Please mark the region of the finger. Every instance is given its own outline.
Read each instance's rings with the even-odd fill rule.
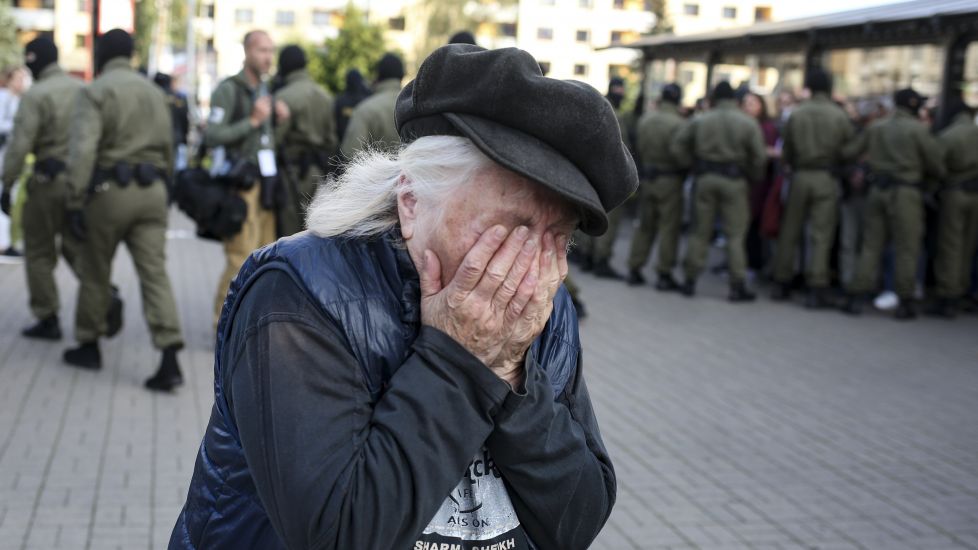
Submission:
[[[557,251],[558,269],[561,281],[565,280],[569,271],[567,257],[568,237],[565,235],[561,235],[557,241]]]
[[[532,261],[530,269],[519,286],[517,291],[506,308],[505,319],[508,325],[513,326],[521,317],[534,296],[539,283],[540,265],[539,261]]]
[[[477,295],[487,300],[492,298],[504,282],[520,253],[529,235],[529,230],[524,226],[518,226],[509,235],[503,244],[495,253],[486,268],[475,291]]]
[[[529,238],[523,244],[522,248],[519,253],[503,282],[499,287],[493,299],[493,304],[497,311],[502,311],[514,297],[520,286],[533,265],[537,263],[536,261],[539,251],[539,241],[533,238]]]
[[[429,250],[425,250],[423,256],[422,265],[419,273],[421,296],[425,298],[435,295],[442,290],[441,279],[441,266],[436,254]]]
[[[507,234],[506,228],[500,225],[496,225],[484,232],[466,255],[454,276],[450,285],[458,292],[468,293],[475,289],[479,283],[490,261],[503,242]]]
[[[559,272],[556,241],[553,235],[549,233],[545,235],[546,245],[541,263],[541,268],[540,279],[534,301],[543,304],[550,301],[555,294],[561,280]]]

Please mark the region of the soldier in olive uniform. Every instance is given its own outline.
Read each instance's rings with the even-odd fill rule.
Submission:
[[[64,360],[71,365],[88,369],[101,368],[98,338],[107,334],[106,311],[109,306],[111,290],[109,280],[113,258],[120,242],[124,242],[134,262],[140,285],[144,314],[155,347],[163,351],[159,371],[145,382],[148,389],[169,390],[183,381],[176,355],[183,344],[176,307],[165,265],[166,230],[168,221],[168,192],[166,182],[171,176],[173,150],[170,113],[164,92],[130,67],[133,39],[124,31],[115,28],[99,38],[96,52],[98,77],[77,95],[69,131],[68,181],[70,188],[68,200],[68,228],[83,244],[80,254],[80,285],[76,315],[76,337],[81,346],[64,352]]]
[[[829,259],[836,231],[840,185],[838,179],[844,146],[853,138],[855,131],[846,114],[830,97],[832,85],[830,76],[822,69],[814,68],[807,74],[806,86],[812,93],[812,98],[794,109],[783,130],[783,160],[790,169],[792,177],[778,237],[773,276],[776,286],[772,297],[777,300],[787,300],[790,296],[791,282],[794,277],[797,247],[807,223],[810,229],[811,245],[811,260],[805,275],[808,288],[806,306],[812,308],[828,307]]]
[[[970,280],[972,263],[978,244],[978,131],[972,110],[960,99],[956,98],[947,109],[951,124],[940,134],[939,139],[944,151],[944,160],[947,171],[946,183],[940,195],[941,203],[936,264],[937,293],[938,301],[929,313],[950,317],[956,313],[957,303],[965,294]]]
[[[663,88],[657,109],[644,115],[638,122],[637,137],[637,147],[643,178],[639,208],[640,223],[631,242],[628,283],[634,285],[645,284],[641,271],[649,256],[657,236],[659,241],[656,270],[658,275],[656,288],[661,291],[677,290],[678,286],[671,274],[675,266],[683,212],[683,183],[686,167],[679,165],[670,153],[670,145],[685,122],[677,109],[683,93],[677,84],[669,84]]]
[[[65,168],[68,146],[68,128],[70,113],[76,95],[83,85],[80,81],[67,75],[57,63],[58,51],[51,39],[41,37],[31,41],[25,48],[26,63],[37,82],[23,95],[16,115],[14,129],[3,161],[3,212],[9,213],[9,191],[21,175],[27,155],[35,154],[34,171],[27,184],[29,190],[23,213],[25,265],[32,312],[38,322],[22,331],[23,336],[52,340],[60,339],[62,335],[58,315],[60,304],[53,273],[58,261],[58,238],[61,237],[60,252],[77,276],[77,242],[69,235],[63,233],[64,209],[67,192]]]
[[[894,253],[894,289],[901,301],[896,313],[897,319],[911,319],[917,315],[913,303],[917,270],[923,233],[923,195],[926,181],[943,179],[945,171],[941,147],[917,117],[923,99],[912,88],[897,91],[894,97],[896,109],[889,117],[874,123],[847,146],[847,157],[866,153],[871,187],[867,198],[865,232],[855,274],[848,290],[849,296],[843,308],[845,312],[855,315],[861,313],[864,296],[876,290],[879,277],[879,265],[887,242],[892,241]]]
[[[387,53],[380,60],[377,67],[378,79],[374,87],[374,93],[355,108],[352,114],[340,147],[340,154],[347,159],[352,158],[358,151],[368,148],[377,148],[395,151],[400,145],[400,139],[395,127],[394,113],[397,96],[401,89],[401,83],[404,76],[404,66],[400,58],[391,53]]]
[[[285,121],[276,121],[276,140],[287,199],[278,212],[279,235],[290,235],[302,230],[304,226],[305,210],[316,189],[317,182],[330,168],[329,161],[336,148],[335,127],[333,99],[323,88],[313,81],[306,69],[306,58],[302,49],[294,45],[289,45],[280,52],[277,79],[284,86],[276,92],[276,98],[285,103],[291,116]]]
[[[733,89],[727,81],[716,84],[711,97],[712,110],[696,117],[681,129],[671,146],[672,153],[681,165],[691,164],[696,175],[694,199],[695,227],[689,241],[684,266],[686,276],[681,291],[686,296],[694,296],[696,280],[703,270],[716,217],[719,212],[727,240],[727,255],[730,279],[730,302],[752,301],[756,296],[746,288],[746,262],[745,239],[750,217],[748,200],[749,182],[758,181],[762,177],[767,163],[766,148],[758,123],[739,109]]]
[[[224,157],[228,172],[236,181],[237,191],[247,207],[247,215],[239,233],[224,240],[225,266],[216,291],[214,302],[214,322],[216,326],[230,283],[244,262],[253,251],[274,241],[277,236],[275,205],[262,200],[262,189],[278,172],[274,162],[274,137],[271,118],[274,109],[277,122],[283,125],[289,117],[288,107],[281,101],[273,101],[264,80],[271,68],[275,52],[273,40],[263,31],[251,31],[245,35],[243,43],[245,54],[244,68],[237,74],[222,81],[212,93],[210,113],[204,135],[204,143],[215,151],[215,158]]]

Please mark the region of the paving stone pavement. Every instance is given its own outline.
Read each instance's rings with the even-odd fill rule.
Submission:
[[[594,549],[634,549],[978,549],[978,315],[951,322],[927,319],[901,324],[874,313],[855,320],[833,312],[813,312],[763,299],[752,305],[727,304],[721,279],[707,275],[695,300],[575,274],[591,312],[582,329],[587,377],[603,433],[618,473],[618,502]],[[188,345],[181,355],[188,383],[175,395],[149,395],[140,386],[158,361],[141,316],[138,287],[127,251],[120,249],[113,274],[126,302],[126,328],[120,336],[103,344],[105,368],[96,374],[63,367],[59,356],[70,340],[54,346],[21,339],[18,329],[29,320],[22,267],[0,265],[0,532],[0,549],[97,549],[164,548],[187,489],[199,440],[212,404],[211,299],[223,259],[218,245],[194,239],[185,219],[175,214],[167,259]],[[70,336],[77,285],[63,265],[58,272],[63,302],[62,324]],[[623,235],[616,257],[625,258]]]

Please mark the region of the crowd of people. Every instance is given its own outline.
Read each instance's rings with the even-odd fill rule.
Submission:
[[[807,73],[802,101],[786,91],[777,96],[777,115],[771,115],[765,98],[745,87],[721,82],[691,110],[681,108],[682,89],[674,83],[663,86],[652,110],[646,113],[641,95],[629,115],[620,107],[624,92],[621,80],[612,80],[607,99],[619,108],[623,132],[643,175],[642,189],[624,209],[634,209],[637,221],[624,276],[609,263],[622,214],[612,215],[612,231],[596,240],[583,237],[572,257],[583,271],[637,285],[646,283],[642,272],[657,242],[656,289],[694,295],[710,243],[726,249],[725,261],[712,268],[730,279],[730,301],[747,302],[757,297],[750,286],[769,282],[772,300],[789,301],[795,291],[805,290],[804,306],[815,309],[837,307],[850,314],[859,314],[870,297],[880,309],[894,310],[898,319],[914,319],[921,299],[930,298],[924,312],[945,317],[975,308],[975,253],[978,240],[978,132],[974,111],[959,98],[944,107],[945,127],[936,128],[937,110],[913,89],[899,90],[891,98],[857,103],[833,96],[831,76],[817,67]],[[685,232],[685,255],[680,266],[678,250]],[[680,281],[673,275],[678,267],[684,275]]]

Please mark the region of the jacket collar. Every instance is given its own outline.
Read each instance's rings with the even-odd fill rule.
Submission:
[[[39,82],[50,78],[56,76],[64,74],[63,70],[56,62],[50,64],[42,70],[38,76],[37,81]]]
[[[123,56],[119,56],[109,60],[105,64],[102,69],[102,75],[113,71],[122,70],[132,71],[131,59]]]
[[[733,109],[738,109],[737,101],[734,99],[723,99],[718,101],[715,108],[720,109],[727,109],[725,110]]]
[[[666,101],[662,101],[657,105],[657,110],[666,113],[675,114],[679,114],[679,110],[678,106],[670,102]]]
[[[286,76],[284,80],[286,84],[289,84],[300,81],[312,80],[307,70],[303,69],[298,69],[293,71]]]
[[[401,320],[406,323],[420,324],[420,285],[418,271],[411,258],[406,245],[401,236],[400,227],[396,226],[383,235],[382,240],[384,246],[390,250],[393,255],[397,274],[401,284],[400,295],[400,300],[402,307],[402,313]]]
[[[951,121],[951,125],[971,125],[975,124],[974,118],[966,112],[961,112],[956,115]]]
[[[398,92],[401,88],[401,80],[393,78],[383,80],[376,83],[373,88],[375,93],[379,93],[391,91]]]

